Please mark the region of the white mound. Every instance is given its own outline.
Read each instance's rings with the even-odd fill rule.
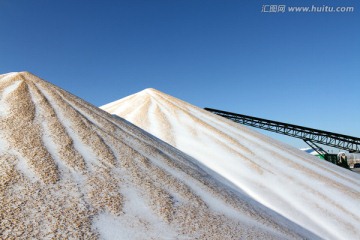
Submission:
[[[317,238],[312,233],[258,203],[242,192],[233,190],[217,179],[218,173],[207,174],[194,159],[122,119],[116,118],[59,88],[28,73],[0,74],[0,239],[208,239],[262,239]],[[342,209],[339,217],[344,217]]]
[[[245,127],[205,111],[173,97],[152,89],[147,89],[141,92],[100,107],[108,112],[122,117],[198,160],[202,164],[209,168],[209,172],[217,172],[234,191],[242,192],[246,194],[252,199],[320,237],[328,239],[360,239],[359,223],[360,219],[360,209],[359,205],[360,193],[360,175],[320,160],[301,151],[260,134]]]

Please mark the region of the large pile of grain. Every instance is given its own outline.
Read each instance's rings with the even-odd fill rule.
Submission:
[[[360,233],[357,225],[360,221],[360,210],[359,206],[360,192],[360,175],[319,159],[299,150],[258,133],[246,127],[210,113],[190,104],[163,93],[154,89],[147,89],[138,93],[100,107],[108,112],[124,118],[139,127],[174,146],[197,160],[202,164],[225,179],[234,190],[244,192],[252,199],[323,238],[330,239],[360,239]]]
[[[124,120],[116,118],[57,87],[26,72],[0,75],[0,238],[5,239],[64,239],[93,239],[97,238],[120,239],[212,239],[267,238],[317,238],[313,234],[255,201],[241,191],[236,191],[217,179],[219,175],[215,173],[208,174],[197,161]]]

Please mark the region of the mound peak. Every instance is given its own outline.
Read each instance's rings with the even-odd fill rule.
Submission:
[[[194,159],[120,118],[116,118],[71,94],[27,72],[0,75],[0,235],[5,238],[29,239],[60,238],[92,239],[96,238],[115,239],[175,239],[179,238],[192,239],[286,238],[317,238],[313,234],[250,199],[246,195],[229,188],[216,178],[216,174],[211,175]]]
[[[22,80],[26,80],[26,76],[30,76],[35,77],[35,75],[30,72],[26,71],[22,71],[18,72],[11,72],[3,74],[0,74],[0,80],[1,80],[5,81],[7,77],[8,78],[17,78],[17,80],[22,79]]]
[[[154,88],[147,88],[145,89],[141,92],[152,93],[161,92]]]

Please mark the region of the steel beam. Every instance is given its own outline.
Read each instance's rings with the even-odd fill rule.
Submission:
[[[249,126],[273,132],[297,138],[304,140],[311,140],[312,143],[317,143],[336,148],[348,151],[351,153],[360,153],[360,138],[350,136],[326,131],[291,124],[270,120],[255,117],[223,111],[209,108],[204,109],[208,111],[231,120],[238,123]]]

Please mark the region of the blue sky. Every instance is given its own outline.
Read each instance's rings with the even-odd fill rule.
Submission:
[[[0,73],[27,70],[98,106],[102,105],[149,87],[155,88],[201,107],[210,107],[352,135],[360,137],[360,2],[356,0],[281,0],[216,0],[168,0],[164,1],[136,0],[121,1],[65,0],[52,1],[42,0],[0,0]],[[355,13],[260,13],[263,4],[284,4],[288,6],[355,6]],[[283,137],[276,137],[298,147],[304,146],[303,142]]]

